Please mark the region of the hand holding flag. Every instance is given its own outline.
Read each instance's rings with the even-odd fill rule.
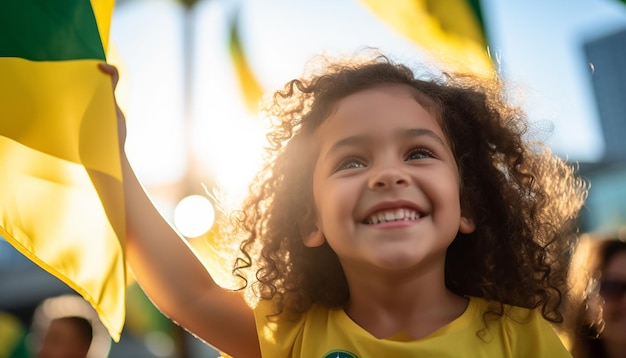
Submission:
[[[114,0],[72,1],[22,0],[1,2],[0,7],[0,29],[3,35],[0,39],[0,150],[0,234],[28,258],[67,284],[93,305],[113,339],[118,341],[124,323],[125,309],[126,270],[124,258],[125,218],[118,135],[111,79],[96,68],[104,60],[110,21]]]

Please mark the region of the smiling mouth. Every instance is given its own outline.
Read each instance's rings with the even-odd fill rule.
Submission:
[[[418,212],[414,210],[405,208],[397,208],[399,209],[386,210],[380,211],[369,216],[365,221],[366,224],[376,224],[389,222],[415,220],[421,218]]]

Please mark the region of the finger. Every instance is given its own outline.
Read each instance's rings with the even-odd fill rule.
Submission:
[[[126,133],[125,118],[124,114],[116,100],[115,105],[116,114],[118,121],[118,135],[120,140],[120,144],[122,147],[122,151],[125,141],[126,137]],[[119,73],[116,67],[105,63],[98,63],[98,68],[104,73],[110,76],[112,81],[114,91],[119,81]]]
[[[106,74],[110,75],[112,80],[113,86],[114,90],[115,89],[118,83],[119,79],[119,73],[116,67],[112,65],[105,63],[99,63],[98,66],[99,69]]]

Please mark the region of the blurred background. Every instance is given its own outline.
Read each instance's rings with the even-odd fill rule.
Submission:
[[[112,23],[108,61],[120,68],[121,78],[117,95],[128,122],[127,155],[162,213],[202,252],[219,246],[211,232],[214,217],[221,212],[215,209],[212,196],[218,194],[227,203],[237,204],[258,165],[264,137],[263,127],[254,110],[259,96],[300,75],[306,62],[320,53],[350,54],[366,47],[376,47],[403,63],[437,65],[437,60],[403,23],[412,20],[411,12],[393,22],[369,1],[349,0],[183,0],[117,0]],[[580,219],[583,232],[618,232],[626,223],[626,2],[618,0],[555,0],[547,1],[467,0],[465,5],[475,13],[479,30],[497,72],[512,84],[512,97],[524,107],[539,130],[533,133],[550,145],[556,154],[577,165],[582,176],[591,183],[589,198]],[[67,286],[27,260],[4,241],[0,242],[0,336],[22,337],[18,356],[26,357],[35,309],[47,298],[74,293]],[[218,357],[217,353],[167,320],[155,309],[136,284],[129,285],[126,323],[120,342],[107,347],[110,357]],[[427,6],[423,10],[435,14],[434,3],[445,9],[447,1],[414,1]],[[378,1],[384,7],[395,7],[396,1]],[[0,357],[10,354],[0,349]]]

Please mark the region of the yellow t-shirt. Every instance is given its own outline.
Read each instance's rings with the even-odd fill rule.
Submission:
[[[272,312],[272,302],[262,300],[255,309],[256,323],[263,357],[280,358],[294,357],[306,358],[431,357],[545,357],[554,358],[571,356],[547,321],[536,311],[506,305],[506,314],[500,319],[489,322],[486,330],[482,314],[487,310],[489,303],[483,299],[471,297],[466,310],[460,317],[422,339],[406,341],[396,339],[380,339],[373,336],[350,319],[341,308],[331,308],[315,305],[297,320],[292,321],[279,317],[277,321],[268,320],[267,315]]]

